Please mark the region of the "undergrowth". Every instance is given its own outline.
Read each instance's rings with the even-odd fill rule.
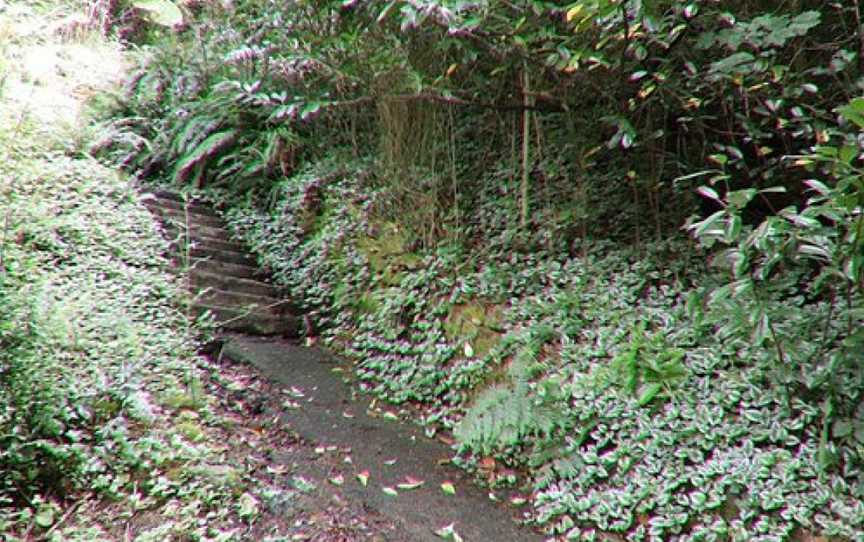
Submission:
[[[275,3],[260,0],[241,3],[236,11],[212,6],[192,32],[146,52],[94,150],[146,179],[199,188],[223,206],[226,219],[310,318],[308,332],[353,359],[362,388],[394,403],[414,406],[429,435],[452,430],[459,463],[493,485],[520,483],[531,496],[531,519],[556,537],[591,540],[613,532],[632,540],[783,540],[813,534],[858,540],[864,536],[861,286],[864,221],[861,213],[860,128],[864,127],[864,101],[852,98],[862,65],[852,62],[860,33],[845,23],[860,7],[835,3],[810,12],[796,2],[775,11],[761,4],[612,2],[528,3],[439,1]],[[691,181],[705,178],[702,208],[695,207]]]
[[[236,540],[256,509],[241,505],[246,487],[243,466],[229,465],[224,449],[206,435],[224,422],[215,412],[201,384],[213,369],[196,353],[207,328],[190,321],[177,301],[181,297],[181,278],[168,268],[166,239],[126,178],[82,153],[74,132],[74,112],[55,105],[71,100],[69,90],[88,75],[90,85],[110,85],[86,65],[99,50],[103,62],[122,69],[115,45],[92,36],[93,45],[67,44],[83,56],[64,56],[59,37],[44,33],[47,24],[66,12],[71,6],[16,4],[0,14],[5,83],[15,92],[0,94],[0,537],[4,540],[99,541]]]
[[[443,429],[454,432],[460,464],[480,474],[482,458],[493,457],[505,469],[485,482],[513,484],[510,468],[527,474],[523,482],[533,496],[532,521],[567,539],[591,539],[603,532],[619,532],[634,540],[786,540],[803,530],[854,539],[864,535],[864,485],[859,468],[862,448],[855,440],[839,441],[846,425],[827,427],[824,394],[795,392],[787,368],[772,363],[771,350],[730,331],[727,313],[701,296],[718,279],[680,239],[651,246],[652,257],[609,243],[595,242],[579,257],[553,251],[519,250],[525,241],[491,234],[481,255],[470,260],[459,250],[413,251],[400,241],[398,225],[383,223],[374,215],[375,202],[387,197],[386,188],[375,188],[371,166],[334,160],[313,166],[279,184],[266,199],[231,205],[225,216],[277,278],[316,318],[327,343],[353,359],[362,387],[393,402],[414,404],[430,435]],[[819,340],[829,318],[843,319],[825,303],[792,296],[770,300],[771,312],[788,316],[779,325],[797,331],[802,342]],[[862,375],[854,366],[841,375],[836,364],[831,383],[843,398],[832,408],[855,409]],[[842,355],[842,344],[821,346]],[[312,186],[317,199],[313,209],[308,206]],[[819,371],[818,363],[800,371]]]

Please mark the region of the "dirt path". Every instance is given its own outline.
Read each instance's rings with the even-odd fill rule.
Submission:
[[[300,441],[312,443],[312,457],[295,449],[273,450],[270,457],[276,470],[292,469],[311,473],[309,492],[323,502],[337,503],[345,514],[372,518],[378,532],[360,540],[437,541],[448,538],[446,527],[451,526],[457,535],[450,535],[450,540],[481,541],[524,541],[543,540],[540,536],[517,524],[518,508],[493,502],[487,494],[471,482],[462,471],[444,464],[452,454],[448,446],[425,437],[419,429],[400,422],[369,414],[369,400],[356,395],[340,378],[341,368],[333,357],[318,349],[305,348],[288,341],[236,336],[228,337],[221,350],[222,363],[232,360],[253,366],[274,385],[269,395],[280,399],[259,407],[278,423],[271,430],[290,430]],[[441,487],[450,482],[455,491],[452,495]],[[498,495],[506,502],[506,494]]]

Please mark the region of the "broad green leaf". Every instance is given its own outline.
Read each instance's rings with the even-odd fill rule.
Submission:
[[[832,428],[832,433],[835,438],[843,438],[848,436],[852,434],[853,430],[853,425],[849,419],[841,418],[834,421]]]
[[[809,179],[803,183],[811,190],[815,191],[821,195],[825,196],[829,195],[831,191],[829,187],[820,181],[815,179]]]
[[[730,216],[726,223],[726,227],[724,231],[724,239],[726,243],[730,243],[737,239],[741,232],[742,228],[742,219],[738,214]]]
[[[637,401],[640,406],[644,406],[651,402],[655,398],[662,388],[662,384],[654,382],[656,383],[651,383],[645,386],[641,392]]]
[[[688,228],[693,230],[696,237],[700,237],[713,228],[722,217],[726,214],[726,210],[721,210],[714,213],[702,221],[693,224]]]
[[[752,54],[745,52],[740,52],[731,55],[722,60],[712,63],[710,67],[710,71],[716,73],[730,74],[736,72],[748,72],[752,71],[752,66],[755,58]]]
[[[757,194],[757,190],[753,188],[731,191],[726,195],[726,199],[730,206],[740,210],[747,206]]]
[[[696,188],[696,192],[706,198],[722,203],[721,199],[717,192],[712,188],[705,186],[701,186]]]
[[[52,526],[55,520],[55,515],[53,506],[41,506],[38,511],[34,517],[35,522],[40,528],[46,529]]]
[[[823,259],[827,261],[831,261],[831,253],[827,250],[825,248],[810,244],[803,244],[798,247],[798,252],[805,255],[812,256]]]
[[[837,108],[837,111],[847,120],[858,126],[860,128],[864,128],[864,97],[860,97],[852,100],[846,105]]]
[[[300,117],[302,121],[308,120],[312,116],[316,114],[321,108],[322,104],[319,102],[308,102],[301,108]]]

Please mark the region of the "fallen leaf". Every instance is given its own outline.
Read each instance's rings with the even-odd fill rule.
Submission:
[[[495,462],[494,458],[488,456],[483,458],[480,462],[479,468],[482,470],[494,470],[496,466],[496,462]]]
[[[293,484],[295,488],[303,493],[309,493],[315,490],[317,486],[313,482],[306,478],[298,475],[293,477]]]
[[[465,357],[470,358],[474,356],[474,352],[473,348],[470,343],[466,341],[464,344],[463,352],[464,350]]]
[[[391,411],[385,411],[382,413],[382,417],[386,419],[393,420],[398,420],[399,418],[397,414]]]
[[[258,500],[247,492],[241,495],[238,502],[238,515],[242,518],[248,518],[257,514],[258,510]]]
[[[290,391],[291,395],[297,398],[301,398],[305,396],[305,394],[301,389],[296,387],[297,386],[291,386]]]
[[[527,501],[527,499],[523,497],[519,496],[515,496],[510,498],[510,503],[515,506],[519,506],[524,505]]]
[[[278,475],[284,474],[289,469],[284,465],[269,465],[266,469],[269,473],[273,474]]]
[[[367,486],[370,474],[368,470],[364,470],[356,475],[357,478],[364,487],[366,487]]]
[[[386,494],[392,496],[398,496],[398,492],[393,488],[392,487],[384,486],[383,488],[382,486],[382,491]]]
[[[352,413],[348,411],[346,411],[342,414],[344,418],[350,419],[355,417],[356,416]]]
[[[447,540],[451,540],[455,542],[463,542],[462,538],[455,529],[455,525],[456,524],[452,523],[434,531],[434,534],[439,537]]]
[[[414,478],[410,476],[406,476],[404,482],[396,485],[399,489],[408,490],[415,489],[423,485],[426,481]]]
[[[394,465],[398,460],[397,458],[393,458],[385,461],[384,462],[385,465],[390,466]]]
[[[499,499],[495,493],[490,491],[488,494],[489,499],[494,502],[499,502],[500,499]]]
[[[318,446],[314,448],[314,451],[315,453],[320,455],[325,453],[325,451],[326,451],[324,446]]]
[[[334,485],[338,486],[342,486],[344,483],[344,476],[340,474],[330,478],[329,481]]]
[[[448,481],[444,481],[440,486],[443,492],[448,495],[455,495],[456,491],[454,486],[452,482]]]

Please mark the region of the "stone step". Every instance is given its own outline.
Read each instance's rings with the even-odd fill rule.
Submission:
[[[249,253],[246,247],[237,241],[228,241],[202,236],[196,236],[193,242],[195,246],[211,250],[221,250],[245,253]]]
[[[223,229],[223,235],[219,238],[199,234],[198,232],[191,232],[195,235],[190,235],[190,240],[194,246],[210,249],[231,251],[245,253],[249,250],[242,244],[236,241],[231,240],[227,233]],[[185,239],[185,231],[173,225],[163,225],[163,228],[170,237],[179,241]]]
[[[216,240],[224,242],[233,242],[228,231],[221,227],[210,226],[197,224],[192,224],[189,233],[189,237],[194,240],[201,239],[205,239]],[[162,221],[163,228],[169,236],[176,237],[185,237],[186,234],[185,223],[171,219]]]
[[[203,221],[196,219],[194,215],[189,215],[189,220],[188,224],[190,231],[194,232],[199,231],[205,231],[217,239],[221,237],[228,237],[228,232],[219,219],[211,217]],[[157,216],[159,220],[166,228],[170,228],[185,232],[187,224],[185,215],[178,213],[168,213],[160,209],[151,209],[151,212]]]
[[[248,308],[261,309],[279,314],[285,311],[286,306],[290,303],[288,300],[233,291],[229,291],[210,288],[204,288],[195,297],[195,302],[209,306],[213,306],[228,307],[240,309]]]
[[[252,279],[247,279],[211,273],[199,270],[191,275],[191,281],[192,287],[199,290],[209,288],[220,290],[224,290],[261,297],[278,298],[278,289],[272,285],[267,283]]]
[[[189,304],[195,314],[211,313],[217,325],[224,330],[261,335],[281,335],[298,337],[300,329],[300,320],[292,313],[297,307],[280,296],[277,288],[258,279],[262,274],[255,260],[241,243],[232,240],[217,213],[205,204],[197,201],[186,202],[181,195],[165,191],[157,191],[142,201],[161,223],[166,234],[171,237],[171,257],[176,273],[189,269],[188,281],[193,294],[197,293]],[[191,266],[181,265],[187,256],[191,256]],[[191,244],[186,248],[187,241]]]
[[[213,273],[223,275],[227,275],[238,278],[247,279],[255,279],[260,277],[263,273],[255,266],[213,260],[207,259],[193,258],[190,267],[193,275],[199,272]],[[171,260],[177,268],[182,271],[186,267],[182,265],[181,260],[175,257]]]
[[[145,204],[151,212],[157,214],[164,220],[169,220],[176,223],[181,226],[186,225],[187,217],[185,210],[166,207],[163,206],[161,202],[155,201],[150,204]],[[188,217],[189,224],[220,228],[224,228],[224,222],[217,216],[189,212]]]
[[[221,262],[237,264],[255,267],[257,263],[249,254],[243,251],[231,250],[224,250],[199,246],[197,240],[192,242],[192,246],[188,251],[190,256],[194,259],[208,259]],[[187,256],[186,250],[181,242],[172,243],[171,250],[171,254],[177,258],[183,258]]]
[[[280,314],[270,311],[249,311],[232,307],[223,307],[201,303],[193,303],[192,310],[199,315],[209,312],[219,327],[227,330],[260,335],[282,335],[294,338],[299,337],[300,327],[300,320],[295,316],[288,314]]]
[[[218,217],[218,215],[212,207],[202,202],[194,201],[184,202],[180,196],[170,196],[164,192],[156,192],[149,196],[145,196],[141,202],[150,209],[172,209],[176,211],[183,211],[188,210],[191,214],[203,216]]]

